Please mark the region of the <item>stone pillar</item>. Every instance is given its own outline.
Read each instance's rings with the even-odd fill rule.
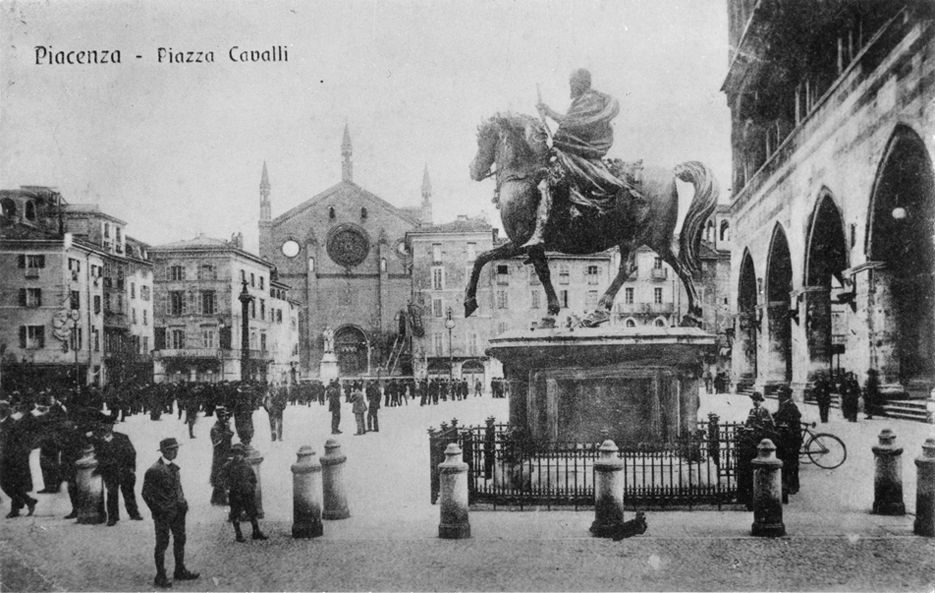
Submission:
[[[751,462],[754,468],[754,490],[753,494],[754,520],[752,527],[752,535],[773,537],[786,535],[783,520],[781,470],[783,462],[775,457],[776,446],[768,439],[763,439],[758,446],[758,457]]]
[[[879,436],[879,444],[872,447],[875,458],[874,499],[872,510],[873,514],[892,515],[905,515],[901,471],[901,456],[903,449],[893,444],[897,436],[888,428],[882,430]]]
[[[93,446],[89,445],[82,452],[82,456],[76,463],[77,474],[76,479],[78,508],[77,509],[77,522],[83,524],[97,524],[104,523],[106,519],[104,503],[104,489],[102,477],[95,473],[98,465],[94,452]]]
[[[914,524],[914,534],[924,536],[935,537],[935,438],[929,438],[922,444],[923,454],[914,461],[917,468],[916,514]]]
[[[619,529],[623,522],[623,488],[621,471],[624,466],[623,460],[618,457],[618,448],[613,441],[608,439],[603,442],[599,450],[601,455],[594,463],[595,518],[590,528],[590,532],[597,537],[609,537]]]
[[[323,519],[331,520],[344,519],[350,517],[343,477],[343,467],[347,457],[340,453],[340,444],[334,439],[327,439],[325,446],[326,454],[322,456],[320,461],[322,468],[323,510],[322,515]]]
[[[470,537],[470,526],[468,516],[468,492],[467,475],[468,465],[462,461],[462,449],[455,443],[450,443],[445,451],[446,460],[437,466],[440,479],[440,495],[439,499],[440,513],[439,537],[445,539],[461,539]]]
[[[257,518],[264,518],[264,512],[262,504],[261,465],[263,458],[257,449],[248,444],[245,447],[245,460],[250,466],[256,476],[255,495],[255,499],[257,514]]]
[[[321,494],[322,492],[321,483],[322,468],[312,447],[305,444],[297,451],[297,462],[290,467],[293,474],[293,521],[292,534],[294,538],[308,538],[317,537],[323,535]]]

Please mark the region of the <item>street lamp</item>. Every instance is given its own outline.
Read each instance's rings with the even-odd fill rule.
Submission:
[[[225,364],[224,362],[225,354],[223,346],[223,336],[226,325],[223,318],[218,318],[218,354],[220,365],[220,381],[224,381]]]
[[[455,326],[455,323],[452,317],[452,310],[450,306],[447,309],[447,313],[445,322],[445,326],[448,330],[449,336],[449,380],[453,381],[453,356],[452,335],[452,331]]]
[[[80,373],[78,357],[78,341],[77,337],[78,325],[80,318],[80,312],[76,309],[72,309],[70,313],[70,317],[72,321],[72,344],[75,354],[75,383],[76,393],[79,388],[80,381],[79,377]]]

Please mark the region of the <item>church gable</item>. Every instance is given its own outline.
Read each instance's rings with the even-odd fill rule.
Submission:
[[[329,208],[333,207],[335,217],[343,213],[345,220],[353,215],[362,216],[361,208],[366,208],[366,216],[380,212],[384,215],[398,218],[401,223],[417,227],[419,221],[407,211],[396,207],[381,198],[351,182],[340,182],[272,220],[273,227],[288,225],[290,220],[300,217],[304,220],[315,219],[332,220]],[[306,215],[309,211],[313,211],[310,216]]]

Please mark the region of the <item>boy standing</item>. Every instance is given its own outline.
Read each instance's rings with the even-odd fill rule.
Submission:
[[[241,514],[245,514],[250,521],[253,529],[252,538],[256,540],[265,540],[269,538],[260,531],[257,518],[257,511],[255,501],[256,476],[249,464],[245,460],[245,450],[242,444],[238,443],[231,446],[231,453],[233,457],[226,467],[227,481],[229,488],[229,498],[230,508],[229,519],[233,524],[237,541],[242,542],[246,541],[241,531],[240,522]]]

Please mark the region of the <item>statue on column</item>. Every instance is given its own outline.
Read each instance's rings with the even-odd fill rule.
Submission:
[[[329,327],[327,327],[323,330],[322,335],[324,343],[324,347],[323,349],[325,353],[334,353],[334,331]]]

